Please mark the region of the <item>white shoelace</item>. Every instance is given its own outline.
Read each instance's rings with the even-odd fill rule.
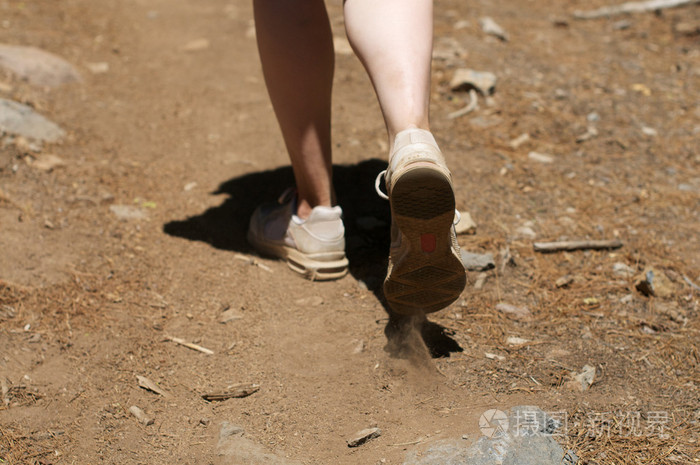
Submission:
[[[379,197],[389,201],[388,195],[383,192],[380,187],[381,179],[385,178],[387,170],[382,170],[377,176],[375,180],[375,189]],[[461,215],[459,211],[455,208],[455,218],[453,221],[453,225],[457,225],[461,220]]]

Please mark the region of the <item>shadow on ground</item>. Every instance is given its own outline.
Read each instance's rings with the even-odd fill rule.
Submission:
[[[415,328],[415,319],[410,321],[393,313],[385,301],[382,290],[382,284],[386,271],[390,232],[390,209],[387,201],[377,196],[374,186],[374,181],[378,173],[386,167],[386,161],[371,159],[355,165],[335,165],[333,175],[338,201],[343,210],[346,233],[346,252],[349,262],[349,271],[354,278],[365,283],[382,304],[389,317],[385,330],[388,341],[387,349],[392,356],[404,357],[408,353],[413,353],[414,349],[406,347],[410,338],[405,337],[410,328]],[[164,225],[164,233],[194,241],[203,241],[219,249],[247,253],[255,253],[245,238],[250,216],[259,204],[275,200],[285,188],[294,184],[291,167],[286,166],[272,170],[247,174],[222,183],[212,195],[226,194],[228,198],[219,206],[210,208],[201,214],[182,220],[170,221]],[[440,325],[421,318],[421,327],[416,328],[432,357],[448,357],[451,352],[459,352],[463,350],[450,335],[450,330]]]

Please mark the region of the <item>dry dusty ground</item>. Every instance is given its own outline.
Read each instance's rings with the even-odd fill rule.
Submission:
[[[336,283],[313,283],[296,278],[283,263],[257,257],[244,240],[247,217],[258,202],[275,198],[290,183],[290,172],[261,76],[252,33],[250,3],[227,0],[153,0],[32,2],[1,0],[0,43],[34,45],[63,56],[82,71],[84,82],[53,89],[37,88],[4,73],[1,96],[28,103],[69,131],[63,144],[43,147],[67,163],[47,173],[30,165],[36,155],[7,136],[0,152],[0,377],[6,387],[0,407],[0,463],[216,463],[215,441],[224,420],[245,427],[248,438],[302,463],[401,464],[408,450],[440,438],[479,437],[478,418],[486,409],[533,403],[568,420],[559,439],[590,464],[696,464],[700,455],[699,292],[687,282],[700,283],[700,47],[698,6],[582,22],[571,19],[573,9],[603,6],[604,0],[471,2],[437,0],[432,123],[455,176],[459,208],[470,212],[478,224],[477,235],[459,237],[464,250],[494,253],[497,267],[482,275],[474,272],[460,301],[428,319],[421,342],[398,349],[386,340],[387,316],[380,294],[388,244],[388,207],[372,190],[387,151],[382,121],[370,85],[356,57],[338,50],[334,108],[334,141],[339,200],[345,211],[352,274]],[[446,115],[464,106],[465,94],[450,91],[449,80],[460,66],[495,72],[499,79],[492,101],[467,116],[450,120]],[[532,240],[620,238],[621,250],[537,254]],[[612,271],[615,263],[669,277],[666,291],[648,298],[634,288],[634,276]],[[208,403],[200,395],[240,382],[258,383],[261,390],[245,398]],[[572,391],[566,381],[586,365],[596,367],[595,383],[584,393]],[[380,426],[383,436],[355,449],[347,448],[346,437],[369,426]],[[476,20],[488,14],[511,35],[507,43],[483,34]],[[140,207],[146,219],[121,221],[109,210],[114,204]],[[529,308],[531,316],[519,320],[495,309],[498,302]],[[169,393],[167,398],[139,388],[136,375],[148,377]],[[177,336],[215,351],[209,356],[165,340]],[[336,36],[343,36],[340,1],[329,5]],[[156,421],[144,427],[127,412],[135,404]],[[553,155],[555,162],[547,165],[527,158],[530,151]],[[204,37],[210,46],[189,53],[181,47]],[[222,325],[218,320],[225,309],[237,311],[241,318]],[[108,73],[91,74],[88,63],[108,62]],[[514,149],[509,142],[525,132],[531,139]],[[590,125],[598,134],[577,143]],[[509,345],[509,336],[528,340]]]

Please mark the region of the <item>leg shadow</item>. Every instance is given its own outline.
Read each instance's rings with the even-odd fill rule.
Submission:
[[[333,169],[333,181],[336,189],[338,203],[343,210],[346,233],[346,252],[349,262],[349,272],[356,279],[363,282],[382,304],[390,317],[385,329],[388,342],[387,349],[391,356],[406,357],[408,345],[414,346],[416,342],[408,328],[417,330],[431,357],[448,357],[451,352],[461,352],[462,348],[450,335],[450,330],[428,320],[423,317],[419,319],[402,317],[393,313],[384,299],[382,285],[386,271],[391,219],[389,203],[376,195],[374,181],[378,173],[386,167],[386,161],[372,159],[353,165],[335,165]],[[268,171],[251,173],[224,182],[211,195],[226,194],[227,198],[221,205],[210,208],[198,215],[166,223],[163,228],[166,234],[194,241],[205,242],[218,249],[247,253],[255,252],[246,240],[249,219],[256,207],[261,203],[275,200],[285,188],[294,184],[293,173],[289,165]]]

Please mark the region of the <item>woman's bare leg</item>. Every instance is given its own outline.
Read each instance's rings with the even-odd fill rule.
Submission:
[[[297,216],[306,219],[314,206],[331,206],[333,200],[330,124],[331,118],[331,95],[334,65],[334,55],[331,28],[323,0],[254,0],[254,11],[258,46],[267,87],[292,164],[298,192],[298,203]]]

